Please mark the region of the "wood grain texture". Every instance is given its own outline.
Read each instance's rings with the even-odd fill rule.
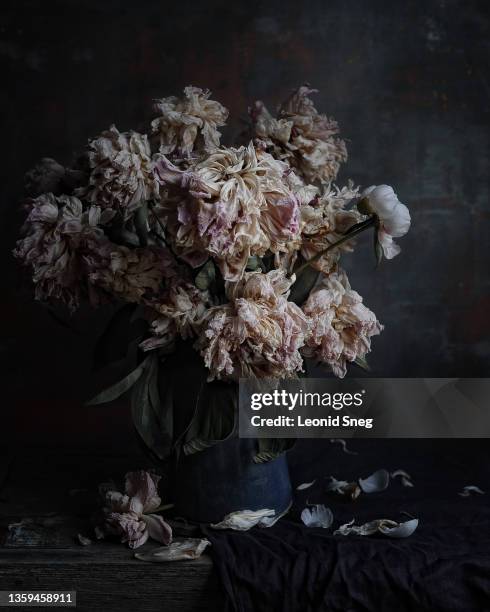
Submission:
[[[92,551],[57,550],[53,551],[47,550],[33,554],[17,550],[0,550],[0,589],[27,590],[77,590],[77,609],[89,612],[108,612],[168,610],[174,612],[188,612],[196,610],[221,610],[223,603],[220,588],[209,559],[161,564],[152,564],[132,559],[122,553],[120,548],[111,552],[100,546]]]

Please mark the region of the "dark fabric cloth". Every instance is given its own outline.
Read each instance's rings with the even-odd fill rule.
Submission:
[[[361,440],[349,442],[349,447],[358,455],[345,455],[339,447],[326,441],[301,441],[289,457],[293,486],[318,478],[316,485],[304,491],[296,491],[294,505],[288,516],[269,529],[255,528],[247,532],[218,531],[205,527],[205,533],[212,543],[210,551],[226,592],[228,609],[242,612],[259,611],[381,611],[482,612],[490,610],[490,440]],[[403,487],[397,478],[384,492],[360,496],[354,503],[325,492],[326,477],[332,475],[339,479],[352,480],[368,475],[378,468],[407,470],[413,476],[414,488]],[[419,528],[410,538],[393,540],[382,536],[332,536],[334,529],[355,517],[357,523],[379,518],[389,518],[400,521],[410,519],[403,511],[420,519]],[[306,528],[298,517],[307,503],[325,503],[333,512],[335,520],[332,530]],[[464,485],[479,485],[487,493],[466,498],[457,495]]]

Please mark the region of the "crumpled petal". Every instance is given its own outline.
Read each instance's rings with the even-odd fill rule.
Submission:
[[[348,496],[352,501],[358,498],[361,492],[360,486],[355,482],[350,482],[343,480],[338,480],[332,476],[330,476],[330,482],[327,484],[326,489],[327,492],[334,492],[340,495]]]
[[[211,524],[211,527],[215,529],[231,529],[241,531],[245,531],[261,523],[266,518],[275,517],[276,512],[272,509],[262,509],[254,511],[250,510],[245,510],[233,512],[225,516],[223,520],[215,524]]]
[[[389,472],[384,469],[380,469],[365,479],[359,478],[359,485],[364,493],[372,493],[379,492],[384,490],[388,487],[390,478]]]
[[[341,525],[334,533],[334,535],[353,535],[368,536],[380,533],[389,537],[398,538],[402,538],[409,537],[415,531],[418,526],[418,519],[412,519],[408,521],[400,523],[387,519],[381,519],[375,520],[359,525],[354,525],[354,519],[348,523]]]
[[[135,553],[135,557],[140,560],[154,562],[162,562],[182,560],[191,560],[199,558],[207,546],[212,544],[206,539],[189,538],[172,542],[168,547],[164,547],[156,548],[148,552],[140,553]]]
[[[146,524],[149,536],[151,538],[156,541],[166,545],[170,544],[172,540],[172,530],[169,524],[164,520],[162,516],[155,514],[143,514],[140,519]]]
[[[462,491],[458,494],[463,497],[468,497],[472,494],[478,494],[482,495],[486,493],[485,492],[477,486],[473,485],[467,485],[469,486],[464,486]]]
[[[311,509],[307,507],[301,512],[301,518],[304,524],[308,527],[314,527],[329,528],[333,522],[333,514],[331,510],[324,505],[320,504],[316,504]]]
[[[346,440],[337,438],[338,439],[330,439],[330,442],[334,444],[338,444],[341,446],[342,450],[345,454],[355,455],[359,454],[357,452],[349,450],[347,446]]]
[[[400,469],[398,469],[392,472],[391,473],[391,478],[393,479],[397,477],[400,477],[401,482],[404,487],[414,487],[411,476],[404,470]]]
[[[161,504],[161,499],[158,494],[157,487],[159,481],[161,477],[155,474],[147,472],[143,470],[128,472],[125,478],[125,488],[126,494],[131,498],[131,510],[137,513],[150,513],[157,509]]]
[[[316,479],[312,481],[307,483],[303,483],[297,486],[296,489],[298,491],[307,489],[311,487],[316,481]]]

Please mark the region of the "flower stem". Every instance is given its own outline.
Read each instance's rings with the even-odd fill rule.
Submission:
[[[376,217],[372,216],[367,220],[355,225],[351,228],[337,241],[331,244],[327,247],[299,266],[294,272],[296,276],[302,272],[307,267],[318,261],[322,257],[330,251],[353,238],[365,230],[376,225]]]

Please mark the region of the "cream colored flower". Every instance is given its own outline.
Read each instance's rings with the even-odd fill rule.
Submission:
[[[327,187],[321,196],[316,196],[310,203],[301,206],[301,254],[305,261],[310,259],[336,241],[352,226],[363,219],[362,215],[354,208],[346,211],[347,204],[359,196],[359,190],[351,183],[340,189],[336,187]],[[352,251],[353,246],[352,241],[343,244],[338,248],[332,250],[311,265],[316,269],[327,274],[334,270],[342,253]]]
[[[211,255],[217,263],[225,280],[235,281],[240,279],[251,256],[263,256],[269,248],[273,252],[287,250],[289,243],[299,237],[299,202],[290,189],[284,175],[288,170],[287,166],[266,153],[259,151],[251,143],[246,147],[220,149],[195,165],[191,171],[181,172],[162,159],[156,165],[157,174],[162,182],[171,188],[180,182],[180,194],[161,203],[161,213],[174,246],[181,258],[195,266],[202,264]]]
[[[395,257],[402,249],[393,241],[393,237],[402,237],[408,232],[411,222],[410,214],[408,208],[398,200],[398,198],[392,187],[387,185],[373,186],[367,188],[362,192],[361,197],[367,199],[367,210],[374,213],[378,216],[380,223],[380,227],[378,231],[378,239],[383,251],[384,256],[388,259]]]
[[[200,151],[212,152],[218,148],[220,143],[220,133],[217,128],[225,125],[228,115],[228,110],[218,102],[209,99],[212,92],[188,85],[184,90],[184,98],[180,99],[174,96],[158,100],[155,104],[155,109],[162,115],[151,122],[152,131],[158,138],[160,153],[167,154],[177,152],[184,155],[189,155],[193,150]]]
[[[143,201],[158,197],[158,183],[155,177],[149,144],[147,136],[134,132],[120,133],[113,124],[110,129],[104,132],[97,138],[89,142],[87,155],[90,172],[88,185],[77,190],[75,194],[103,208],[111,208],[119,210],[127,220]]]
[[[151,324],[151,336],[140,344],[143,351],[147,351],[159,348],[172,346],[177,337],[188,339],[195,335],[197,327],[210,304],[210,297],[208,292],[199,290],[192,284],[177,276],[172,282],[168,283],[165,291],[154,300],[147,302],[155,312],[155,317]]]
[[[345,272],[339,272],[324,279],[323,285],[313,291],[303,306],[303,310],[310,322],[311,332],[302,351],[303,355],[329,365],[335,375],[341,378],[345,376],[347,369],[347,363],[363,357],[370,351],[370,338],[380,333],[383,328],[377,320],[375,314],[363,305],[361,296],[351,289]]]
[[[172,276],[173,260],[166,249],[154,247],[138,248],[131,249],[124,246],[111,244],[106,246],[101,260],[97,262],[95,257],[88,275],[90,282],[94,285],[103,289],[113,296],[124,300],[128,302],[141,303],[150,301],[164,289],[164,280]]]
[[[299,349],[303,344],[308,331],[307,319],[301,310],[293,303],[286,300],[292,282],[281,270],[273,270],[266,274],[255,272],[246,273],[238,283],[226,283],[226,290],[230,303],[210,308],[205,314],[196,346],[200,351],[210,372],[210,379],[231,379],[236,380],[241,377],[268,377],[283,378],[292,377],[302,370],[303,361]]]
[[[80,300],[90,295],[90,288],[87,282],[87,271],[85,257],[91,252],[100,248],[107,241],[100,226],[112,217],[112,211],[108,210],[101,213],[100,207],[92,206],[85,210],[81,202],[76,197],[64,196],[57,197],[49,193],[40,196],[29,203],[29,214],[23,228],[25,237],[19,241],[13,254],[26,265],[31,266],[36,298],[43,301],[58,300],[64,303],[72,310],[78,307]]]
[[[126,474],[125,494],[112,490],[106,490],[104,498],[104,520],[99,529],[103,536],[107,534],[120,535],[123,543],[127,542],[130,548],[137,548],[144,544],[149,538],[168,546],[172,540],[172,529],[161,516],[155,513],[161,504],[161,499],[158,493],[157,488],[160,477],[154,474],[140,470]]]
[[[259,144],[276,157],[288,162],[302,177],[306,183],[318,181],[328,183],[335,179],[341,163],[347,161],[346,143],[338,137],[338,124],[332,119],[318,113],[309,95],[318,91],[303,85],[292,94],[288,100],[280,107],[278,119],[273,119],[262,102],[256,102],[250,111],[255,135]]]

